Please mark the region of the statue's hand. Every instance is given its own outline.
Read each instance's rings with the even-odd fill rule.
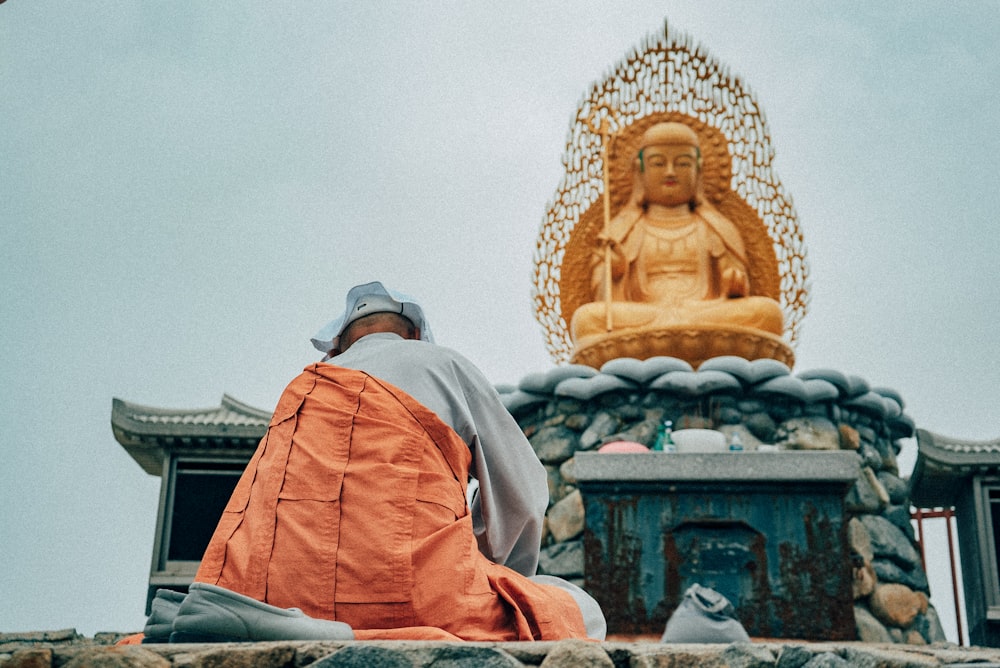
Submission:
[[[734,267],[729,267],[723,271],[721,278],[721,288],[724,295],[729,298],[738,298],[747,296],[749,292],[749,282],[746,273],[739,269]]]
[[[601,235],[597,237],[601,258],[610,257],[610,261],[612,274],[616,279],[624,273],[627,263],[623,250],[617,241],[606,238]]]

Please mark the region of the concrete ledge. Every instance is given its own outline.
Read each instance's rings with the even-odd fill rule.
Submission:
[[[589,452],[579,452],[575,455],[573,473],[580,483],[627,482],[683,483],[709,480],[713,482],[780,483],[808,484],[827,483],[848,485],[856,480],[859,474],[859,459],[856,453],[849,451],[783,451],[698,454],[664,453],[635,453],[609,454]]]
[[[0,666],[6,668],[73,666],[159,666],[166,668],[224,666],[228,668],[260,668],[409,667],[451,666],[522,667],[599,666],[619,668],[669,667],[682,668],[693,666],[775,668],[790,666],[876,666],[883,668],[934,666],[1000,668],[1000,649],[959,647],[951,644],[920,646],[850,642],[822,643],[766,641],[713,645],[666,645],[653,642],[590,642],[577,640],[556,642],[458,643],[395,641],[349,642],[291,642],[115,646],[80,638],[48,641],[25,634],[0,634]]]

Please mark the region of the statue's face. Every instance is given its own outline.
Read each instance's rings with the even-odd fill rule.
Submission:
[[[697,191],[698,176],[697,153],[694,146],[676,144],[648,146],[643,152],[641,179],[644,187],[646,203],[675,206],[691,202]]]

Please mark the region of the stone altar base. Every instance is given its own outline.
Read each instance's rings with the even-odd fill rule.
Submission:
[[[586,587],[606,611],[609,633],[660,633],[690,585],[697,584],[717,590],[733,603],[749,635],[761,637],[848,640],[856,639],[850,558],[843,507],[845,493],[857,477],[858,465],[853,452],[782,452],[768,453],[674,454],[662,453],[604,455],[595,453],[577,453],[574,472],[584,499],[587,524],[584,534]]]
[[[811,538],[821,561],[831,554],[827,546],[834,545],[845,563],[832,569],[851,585],[857,641],[932,644],[946,640],[935,609],[928,601],[930,592],[910,518],[907,482],[899,476],[896,455],[915,428],[898,393],[886,388],[873,389],[865,379],[828,368],[794,373],[775,359],[711,358],[695,370],[683,359],[662,358],[611,360],[599,370],[581,365],[562,366],[525,377],[516,387],[501,388],[501,397],[527,436],[548,472],[552,503],[547,515],[540,571],[599,589],[593,540],[602,512],[583,492],[577,464],[592,456],[602,469],[621,455],[595,454],[605,442],[630,441],[651,447],[664,420],[671,420],[674,428],[711,428],[742,441],[744,451],[719,455],[734,468],[744,470],[767,456],[795,462],[782,485],[802,500],[801,490],[830,457],[852,461],[853,474],[842,500],[842,514],[830,510],[830,494],[823,502],[828,523],[805,522],[822,533]],[[802,614],[765,627],[756,625],[754,592],[771,587],[771,601],[791,601],[814,585],[806,579],[799,587],[792,572],[775,575],[773,569],[789,558],[766,551],[767,584],[758,568],[759,587],[737,569],[716,574],[719,559],[696,575],[695,563],[677,563],[677,576],[721,576],[741,591],[730,596],[751,636],[835,640],[822,631],[831,627],[827,616]],[[754,555],[752,537],[763,538],[770,547],[790,542],[781,529],[804,517],[786,498],[781,516],[761,521],[733,516],[738,507],[731,498],[728,506],[708,507],[702,518],[730,522],[724,536],[707,524],[684,523],[686,537],[714,541],[713,559],[730,545],[743,555]],[[660,594],[641,592],[671,578],[669,565],[650,565],[655,554],[665,564],[659,540],[652,538],[660,520],[647,520],[644,573],[636,576],[618,564],[611,575],[631,590],[598,595],[609,618],[623,619],[616,603],[643,597],[644,628],[652,628],[651,617],[663,621],[672,610],[671,599],[684,593],[679,584]],[[684,473],[687,454],[636,454],[639,470],[661,465],[664,481]],[[653,485],[647,491],[660,498],[641,502],[669,508],[671,495]],[[697,489],[687,495],[685,515],[694,516]],[[843,581],[830,592],[842,615]],[[606,501],[620,509],[625,506],[624,496]],[[793,546],[811,545],[790,533]],[[653,516],[649,509],[636,515]]]

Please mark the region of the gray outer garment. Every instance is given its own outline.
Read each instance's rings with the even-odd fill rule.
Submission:
[[[520,428],[501,402],[493,386],[471,362],[453,350],[423,341],[407,340],[393,333],[373,333],[359,339],[346,351],[330,359],[327,363],[365,372],[406,392],[452,427],[472,451],[471,475],[478,480],[478,491],[472,503],[473,524],[480,550],[488,559],[529,577],[536,574],[543,520],[549,498],[546,472]]]

